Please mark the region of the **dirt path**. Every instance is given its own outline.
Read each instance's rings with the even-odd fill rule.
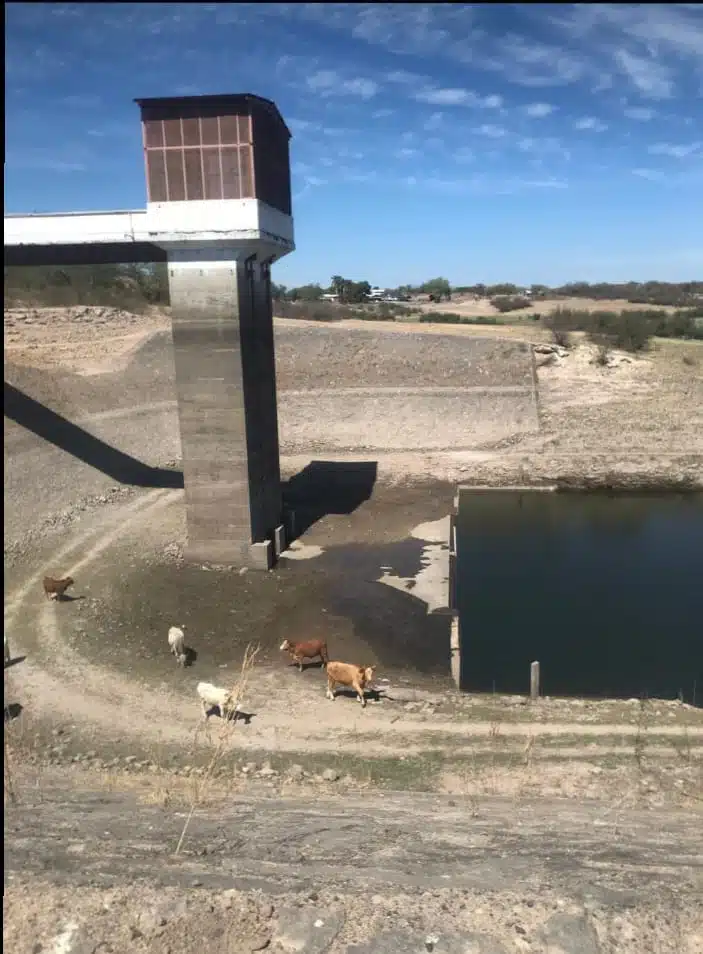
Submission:
[[[209,806],[192,817],[179,855],[173,854],[183,832],[184,814],[141,804],[131,794],[75,793],[57,778],[52,785],[5,814],[4,937],[14,954],[36,951],[119,951],[193,954],[228,938],[227,950],[241,954],[262,949],[303,954],[401,954],[430,949],[440,954],[539,952],[569,954],[696,954],[703,927],[703,830],[692,828],[688,816],[670,812],[614,813],[561,800],[516,805],[512,800],[485,799],[480,802],[414,795],[269,799],[253,792]]]
[[[302,763],[309,774],[321,773],[326,766],[350,777],[352,787],[380,780],[392,787],[423,787],[454,792],[557,793],[587,792],[588,796],[688,804],[703,787],[703,713],[674,703],[593,702],[546,700],[529,707],[522,698],[459,695],[442,683],[420,687],[398,674],[379,674],[379,696],[362,709],[354,699],[342,695],[333,703],[324,698],[325,674],[314,668],[300,674],[282,658],[259,666],[250,675],[242,705],[248,717],[228,727],[214,716],[203,726],[194,684],[212,675],[207,660],[185,672],[170,664],[165,648],[159,654],[168,664],[154,673],[127,651],[127,666],[113,658],[110,639],[123,639],[118,630],[105,632],[99,611],[93,636],[86,635],[89,657],[71,637],[82,602],[56,604],[43,598],[40,582],[44,572],[57,567],[78,579],[97,581],[106,571],[109,576],[148,546],[174,538],[168,512],[180,509],[180,492],[155,490],[106,512],[14,585],[6,600],[5,619],[14,655],[27,657],[5,671],[6,702],[21,702],[25,713],[5,733],[18,753],[31,748],[30,739],[40,738],[50,759],[110,767],[137,762],[161,771],[200,770],[220,747],[221,771],[237,779],[252,757],[263,766],[273,757],[279,779],[291,763]],[[226,686],[237,680],[237,662],[213,677]],[[119,611],[125,612],[125,590],[112,584]],[[92,617],[81,613],[82,626],[91,626]]]

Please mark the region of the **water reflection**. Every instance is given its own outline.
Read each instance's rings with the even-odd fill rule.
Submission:
[[[461,493],[457,535],[458,545],[457,598],[462,624],[463,685],[466,689],[524,692],[528,686],[530,661],[540,660],[546,694],[684,697],[687,702],[703,703],[703,494],[687,494],[473,493]]]

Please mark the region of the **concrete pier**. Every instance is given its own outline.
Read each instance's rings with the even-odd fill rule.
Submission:
[[[188,559],[269,568],[276,556],[274,541],[283,522],[279,460],[272,316],[269,287],[269,265],[226,249],[219,260],[194,259],[186,252],[169,254],[169,273],[176,380],[185,485],[188,538]]]

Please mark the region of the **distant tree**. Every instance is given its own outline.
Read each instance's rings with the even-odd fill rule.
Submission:
[[[530,300],[522,296],[516,295],[504,295],[494,297],[490,299],[490,304],[500,312],[503,313],[526,308],[531,304]]]
[[[495,285],[487,286],[485,289],[485,293],[487,297],[508,296],[516,296],[520,291],[516,285],[512,283],[501,283]]]
[[[451,286],[448,280],[442,277],[438,277],[427,281],[422,284],[421,289],[424,293],[433,296],[433,300],[440,302],[443,296],[449,298],[451,297]]]
[[[366,300],[371,290],[370,282],[366,281],[356,282],[349,280],[344,280],[340,293],[340,300],[345,303],[360,303]]]
[[[289,293],[290,300],[294,301],[298,300],[303,301],[316,301],[320,300],[324,292],[322,287],[318,284],[310,284],[291,289]]]
[[[335,294],[341,298],[343,290],[346,284],[346,279],[339,275],[332,276],[329,289],[330,293]]]
[[[274,301],[278,301],[285,300],[287,293],[287,289],[285,285],[277,284],[271,281],[271,296]]]

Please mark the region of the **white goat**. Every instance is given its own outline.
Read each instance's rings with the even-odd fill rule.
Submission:
[[[4,661],[5,665],[9,664],[11,660],[11,655],[9,641],[9,636],[6,630],[4,633]]]
[[[228,718],[232,713],[236,716],[239,709],[239,705],[233,705],[233,700],[231,691],[216,686],[210,683],[204,682],[200,682],[197,686],[197,693],[201,701],[204,721],[207,721],[208,716],[210,709],[214,707],[218,709],[221,718]]]
[[[185,636],[182,628],[171,626],[168,632],[168,644],[171,652],[176,658],[178,664],[184,666],[186,661],[185,644]]]

